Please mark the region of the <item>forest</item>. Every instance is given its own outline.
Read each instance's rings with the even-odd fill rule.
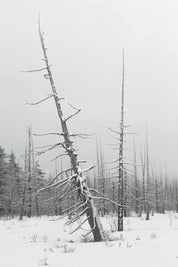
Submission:
[[[112,134],[116,135],[115,139],[117,143],[113,145],[117,151],[118,157],[111,162],[112,168],[107,165],[99,136],[97,137],[96,148],[96,166],[91,166],[84,169],[80,167],[87,162],[78,160],[78,155],[74,147],[74,138],[80,138],[84,139],[93,137],[88,134],[74,133],[69,133],[68,121],[78,114],[81,110],[69,104],[75,112],[64,118],[61,101],[64,99],[59,97],[55,85],[45,43],[44,34],[41,30],[40,19],[39,20],[39,34],[45,67],[39,69],[23,71],[27,73],[44,72],[44,78],[48,80],[53,93],[43,99],[28,105],[37,105],[53,97],[62,131],[57,133],[53,132],[41,134],[33,134],[37,136],[56,135],[60,140],[60,142],[42,147],[38,147],[38,152],[34,149],[32,127],[27,128],[28,135],[27,142],[23,157],[24,166],[20,166],[13,151],[9,156],[2,147],[0,151],[0,216],[6,218],[13,218],[18,216],[21,221],[24,216],[30,217],[46,215],[49,216],[68,216],[70,225],[80,220],[79,226],[73,232],[77,231],[82,225],[88,221],[95,241],[101,241],[106,240],[106,235],[99,218],[106,215],[117,216],[118,220],[118,231],[124,231],[123,219],[134,214],[139,218],[145,213],[145,220],[149,220],[155,212],[163,214],[169,211],[178,213],[178,190],[177,179],[169,179],[167,172],[156,173],[150,163],[148,140],[148,134],[146,134],[145,142],[145,146],[138,160],[135,144],[132,152],[133,156],[132,164],[125,162],[124,148],[125,142],[125,136],[130,133],[125,130],[129,127],[124,124],[125,66],[124,49],[122,55],[122,86],[120,120],[120,130],[116,130],[108,128]],[[55,176],[51,178],[51,174],[47,179],[36,158],[35,154],[40,155],[57,148],[65,150],[55,158],[60,166],[60,169],[56,164]],[[67,166],[65,161],[59,159],[69,157],[70,163],[67,168],[63,166]]]

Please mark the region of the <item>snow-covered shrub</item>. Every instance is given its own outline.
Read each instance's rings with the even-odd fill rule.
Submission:
[[[117,218],[111,218],[113,219],[109,222],[108,222],[110,226],[110,230],[112,233],[117,232],[117,226],[118,228],[117,222]]]
[[[118,240],[122,241],[126,241],[125,240],[123,236],[123,234],[120,234],[119,238],[118,236]]]
[[[46,235],[42,235],[44,236],[41,236],[41,239],[44,241],[42,242],[47,242],[48,238]]]
[[[132,244],[128,242],[127,243],[127,248],[131,248],[132,246]]]
[[[63,248],[63,243],[62,245],[60,244],[54,243],[54,248],[59,249],[59,248]]]
[[[108,247],[113,247],[113,243],[107,242],[105,242],[105,245]]]
[[[47,261],[47,257],[46,256],[44,257],[40,260],[39,265],[46,266],[48,265]]]
[[[108,241],[116,241],[120,240],[119,237],[115,236],[108,231],[106,233],[106,237]]]
[[[49,250],[50,252],[54,253],[54,251],[52,247],[50,247]]]
[[[150,236],[151,239],[156,239],[157,237],[158,236],[154,233],[153,232]]]
[[[37,234],[34,234],[31,238],[33,239],[29,242],[35,242],[33,243],[37,242]]]
[[[89,236],[84,236],[81,238],[81,242],[84,243],[94,242],[93,241],[93,239],[91,235],[87,235]]]
[[[63,253],[74,253],[74,252],[76,248],[77,247],[71,247],[66,244],[64,244],[63,247]]]

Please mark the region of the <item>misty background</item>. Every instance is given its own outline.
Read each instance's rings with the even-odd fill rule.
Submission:
[[[126,138],[127,157],[130,162],[133,157],[133,139],[135,138],[136,147],[138,155],[143,148],[145,142],[146,124],[148,129],[149,151],[152,166],[158,170],[161,168],[174,176],[178,173],[177,155],[178,121],[178,36],[177,32],[178,18],[178,5],[177,1],[152,0],[148,1],[144,0],[79,0],[54,0],[50,1],[42,0],[28,1],[22,0],[10,1],[1,2],[0,19],[0,61],[0,88],[1,94],[0,101],[1,145],[7,152],[14,151],[20,161],[24,161],[22,157],[27,139],[26,127],[32,125],[34,133],[46,133],[52,131],[61,131],[61,130],[54,104],[52,98],[37,106],[24,105],[26,101],[32,102],[40,100],[51,93],[49,83],[41,73],[26,74],[20,71],[44,67],[38,32],[38,16],[40,11],[42,29],[45,33],[45,40],[57,90],[60,97],[65,97],[64,108],[66,112],[74,112],[70,107],[66,108],[68,102],[81,109],[79,115],[72,119],[69,124],[71,132],[92,133],[100,133],[107,162],[116,159],[116,152],[110,149],[109,144],[114,143],[113,135],[106,127],[110,127],[117,130],[120,119],[122,61],[122,48],[125,48],[125,124],[131,125],[128,131],[138,133],[138,137],[130,135]],[[88,159],[88,165],[96,163],[96,138],[92,136],[91,140],[78,140],[74,146],[79,150],[79,159]],[[47,154],[39,157],[40,166],[46,173],[53,172],[55,164],[50,162],[52,155]],[[34,137],[35,146],[45,145],[53,143],[52,138]]]

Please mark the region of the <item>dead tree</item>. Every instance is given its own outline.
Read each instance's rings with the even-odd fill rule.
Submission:
[[[125,133],[124,130],[126,126],[124,124],[124,79],[125,79],[124,75],[125,75],[124,71],[125,66],[124,65],[124,49],[123,52],[123,60],[122,79],[122,83],[121,102],[121,117],[119,131],[112,130],[111,128],[108,129],[115,133],[119,136],[119,144],[116,145],[119,145],[118,158],[117,160],[113,162],[113,163],[117,162],[118,164],[117,168],[118,186],[118,208],[117,212],[118,216],[118,231],[123,231],[123,227],[124,207],[124,137]]]
[[[25,153],[24,157],[25,155],[24,168],[24,173],[23,182],[23,186],[22,197],[21,202],[20,215],[19,219],[22,220],[24,215],[25,207],[26,192],[27,188],[27,150],[25,147]]]
[[[158,182],[156,177],[155,179],[155,200],[156,204],[155,202],[156,206],[156,211],[158,214],[159,210],[159,197],[158,186]]]
[[[27,216],[30,217],[32,216],[32,160],[31,156],[32,150],[32,136],[31,127],[28,127],[28,163],[27,172],[28,180],[27,178],[28,182],[28,203]]]
[[[102,148],[101,141],[101,137],[100,135],[98,139],[97,137],[97,160],[98,178],[98,191],[102,192],[103,195],[105,195],[106,185],[105,171],[104,162],[104,154]],[[105,199],[103,198],[101,203],[100,204],[100,213],[102,217],[106,214],[106,206]]]
[[[135,199],[135,211],[138,216],[139,213],[139,194],[138,181],[137,166],[137,159],[136,154],[135,141],[134,143],[134,189],[135,193],[134,191]]]
[[[150,210],[150,177],[149,162],[149,158],[148,143],[148,137],[146,133],[146,220],[149,220]]]
[[[127,206],[128,208],[128,202],[127,204],[128,200],[128,196],[127,192],[128,188],[128,183],[127,179],[128,181],[127,172],[125,169],[124,174],[124,190],[123,188],[124,196],[124,203],[123,201],[124,205],[124,217],[127,217],[128,215]]]
[[[119,181],[118,190],[119,204],[122,205],[118,207],[118,231],[123,231],[123,223],[124,211],[123,207],[124,203],[124,165],[123,161],[124,141],[124,81],[124,74],[125,76],[124,69],[124,49],[123,52],[123,64],[122,83],[122,87],[121,106],[121,114],[120,129],[119,148]]]
[[[81,214],[85,213],[92,232],[94,237],[94,241],[102,241],[106,239],[105,234],[96,210],[94,203],[93,198],[88,187],[86,178],[83,174],[94,167],[92,166],[85,170],[81,170],[79,166],[78,155],[75,150],[73,146],[73,142],[71,138],[73,136],[82,136],[79,134],[70,134],[68,128],[67,122],[74,116],[78,114],[81,111],[73,107],[76,110],[73,114],[66,118],[64,116],[62,111],[61,102],[61,98],[59,98],[55,85],[52,73],[47,54],[47,49],[44,42],[44,34],[41,30],[40,25],[39,21],[39,33],[41,45],[42,50],[44,58],[43,59],[45,63],[45,67],[39,70],[33,70],[36,71],[46,71],[44,76],[49,80],[52,92],[52,95],[38,102],[39,103],[53,96],[55,104],[59,120],[61,125],[62,131],[60,134],[56,133],[59,136],[63,137],[63,141],[58,143],[50,147],[46,150],[50,150],[56,147],[61,147],[65,150],[65,154],[70,158],[71,168],[71,174],[65,178],[55,182],[58,175],[44,188],[40,192],[51,188],[57,187],[61,187],[65,185],[72,184],[75,189],[78,193],[78,197],[81,202],[80,206],[83,210]],[[28,72],[33,72],[32,70]],[[65,190],[64,194],[67,192]]]
[[[145,201],[146,197],[145,190],[146,192],[145,187],[145,165],[146,167],[145,158],[145,151],[143,154],[140,152],[141,165],[142,175],[142,180],[141,185],[142,183],[141,188],[142,188],[141,193],[141,202],[139,214],[139,217],[143,216],[142,215],[143,209],[145,212]]]

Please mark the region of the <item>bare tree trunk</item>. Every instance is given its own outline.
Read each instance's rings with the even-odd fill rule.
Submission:
[[[147,177],[146,176],[147,180],[146,178],[147,185],[146,190],[146,220],[149,220],[150,210],[150,202],[149,204],[150,200],[150,181],[149,166],[149,161],[148,146],[148,137],[146,134],[146,145],[147,149],[146,154],[146,167],[147,165],[146,171],[147,169],[146,173]]]
[[[136,154],[135,141],[134,143],[134,185],[135,195],[134,193],[135,197],[135,211],[138,216],[139,213],[139,195],[138,184],[137,169],[137,161]]]
[[[31,158],[32,147],[31,138],[31,129],[32,128],[28,127],[28,142],[29,140],[28,149],[28,205],[27,216],[30,217],[32,216],[32,175]]]
[[[155,191],[156,205],[156,211],[158,214],[159,210],[159,201],[158,188],[158,183],[156,178],[155,180]]]
[[[160,207],[160,211],[163,215],[165,212],[165,198],[164,194],[163,181],[161,171],[160,174],[160,203],[161,209]]]
[[[24,182],[22,196],[22,200],[20,212],[20,220],[22,220],[24,215],[25,202],[26,194],[26,186],[27,170],[27,152],[25,147],[25,159],[24,174]]]
[[[83,175],[82,171],[80,170],[79,165],[77,158],[78,155],[73,147],[73,143],[70,138],[70,136],[67,125],[67,120],[76,114],[69,116],[67,119],[64,118],[60,102],[55,86],[50,66],[48,59],[44,42],[43,33],[42,34],[40,27],[40,23],[39,25],[39,29],[40,39],[44,57],[44,60],[46,65],[47,75],[49,79],[54,99],[59,119],[61,124],[64,141],[61,145],[64,148],[67,153],[69,157],[71,162],[71,166],[73,170],[74,175],[73,176],[75,180],[74,181],[75,184],[78,189],[78,194],[80,198],[80,199],[85,205],[86,211],[86,215],[94,237],[94,241],[100,241],[105,240],[105,234],[104,232],[101,224],[95,207],[93,201],[92,197],[89,191],[89,189],[87,185],[86,179]],[[77,114],[78,112],[75,113]]]
[[[34,148],[32,135],[32,131],[31,134],[31,143],[32,153],[31,151],[32,159],[32,167],[33,173],[32,171],[33,177],[34,186],[35,198],[36,214],[39,218],[40,214],[39,201],[39,200],[37,192],[37,183],[38,175],[35,171],[35,163]]]
[[[97,163],[98,173],[99,187],[99,191],[102,192],[103,195],[105,195],[105,180],[104,163],[104,155],[102,149],[101,141],[101,137],[99,135],[99,138],[97,140]],[[106,214],[105,199],[102,199],[100,208],[100,212],[102,217]]]
[[[143,210],[145,210],[145,152],[143,156],[141,152],[140,154],[141,161],[142,175],[142,195],[141,200],[142,198],[140,208],[139,217],[143,216],[142,215]]]
[[[116,185],[115,187],[115,183],[116,182],[112,181],[112,198],[115,202],[116,200],[115,193],[115,189]],[[115,214],[116,210],[115,204],[113,204],[113,214]]]
[[[124,203],[123,201],[124,205],[124,217],[127,217],[128,216],[127,203],[128,199],[127,192],[128,183],[127,185],[127,173],[128,172],[124,171]]]
[[[124,210],[123,206],[124,202],[124,197],[123,186],[124,188],[123,181],[124,172],[123,159],[123,155],[124,137],[124,66],[124,49],[123,52],[123,65],[122,84],[122,91],[121,110],[121,114],[120,129],[119,148],[119,179],[118,194],[120,207],[119,205],[118,210],[118,231],[123,231],[123,222]]]

